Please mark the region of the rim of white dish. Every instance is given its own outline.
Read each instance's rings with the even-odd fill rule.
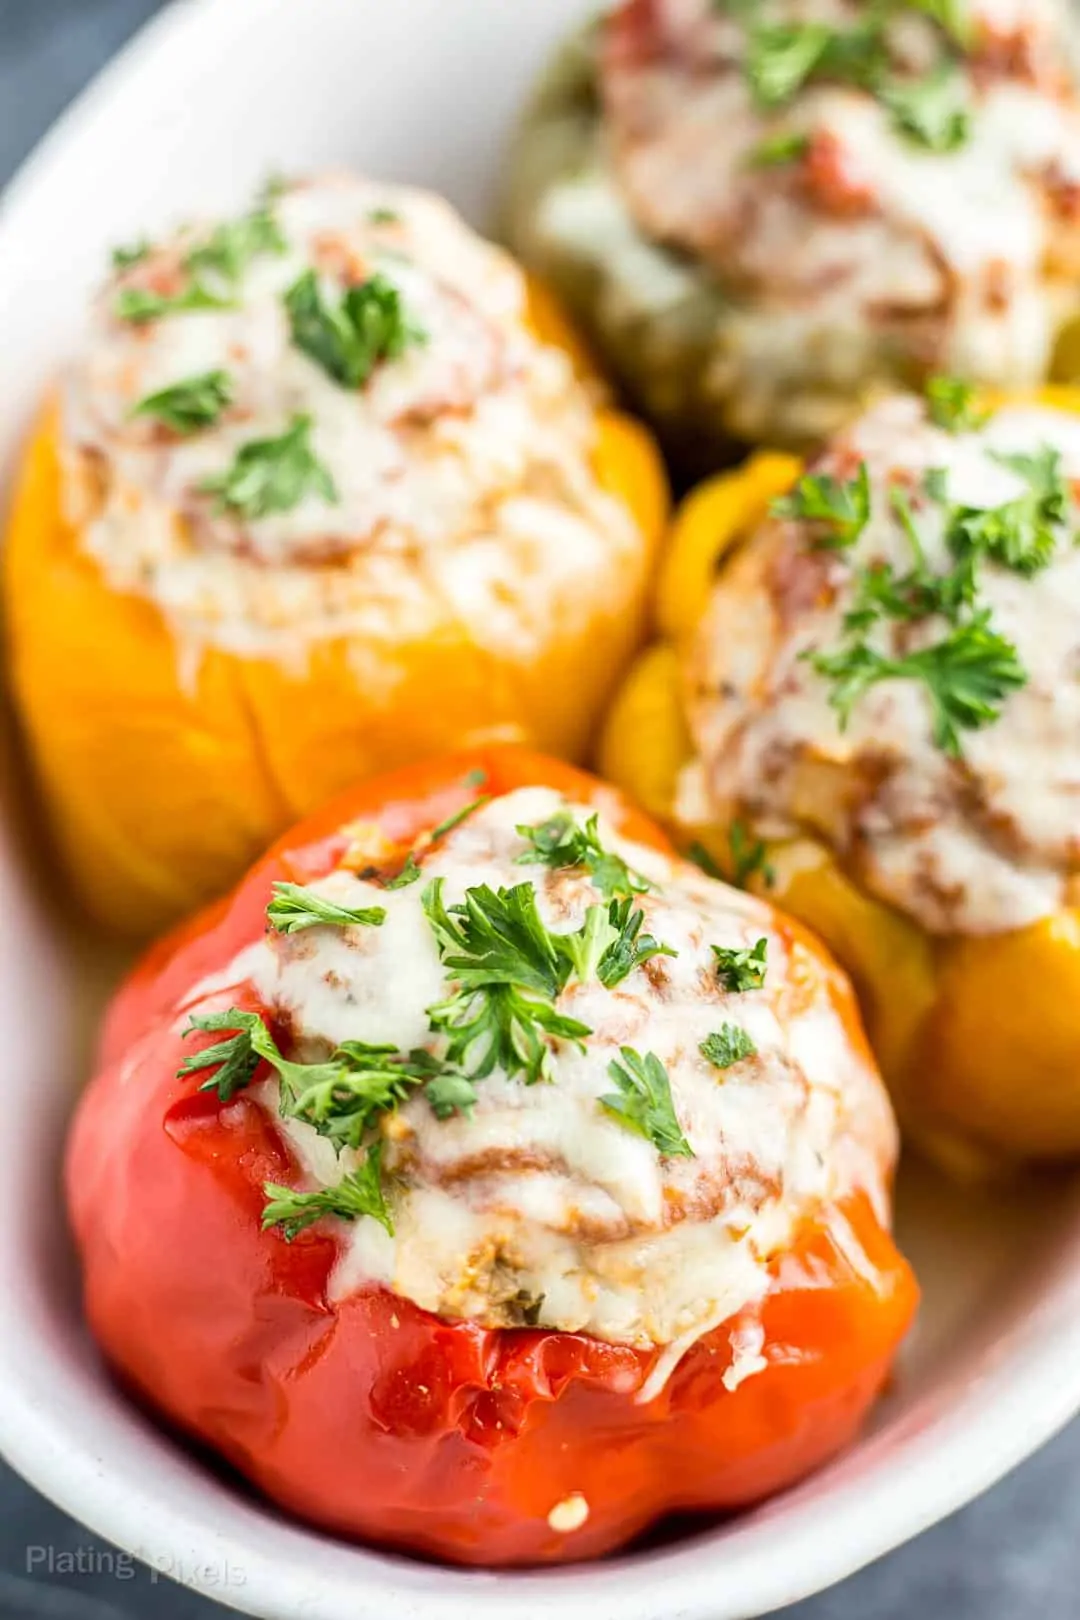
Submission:
[[[797,1490],[728,1526],[720,1549],[708,1528],[679,1541],[602,1563],[506,1574],[438,1568],[328,1539],[238,1495],[234,1517],[248,1517],[254,1533],[223,1536],[211,1510],[222,1485],[208,1474],[204,1502],[182,1506],[146,1491],[146,1475],[126,1456],[110,1461],[111,1437],[121,1425],[106,1401],[88,1411],[84,1390],[53,1352],[45,1350],[34,1318],[0,1318],[0,1452],[41,1493],[116,1545],[152,1563],[155,1548],[190,1549],[190,1562],[236,1555],[245,1575],[242,1587],[218,1586],[211,1595],[225,1606],[273,1620],[330,1620],[349,1612],[358,1620],[382,1620],[390,1603],[398,1620],[503,1620],[508,1599],[527,1620],[753,1620],[835,1583],[944,1518],[985,1490],[1055,1434],[1080,1408],[1080,1212],[1071,1211],[1068,1255],[1040,1338],[1038,1312],[1024,1324],[1024,1379],[1014,1378],[1020,1346],[984,1356],[970,1380],[959,1380],[946,1417],[917,1402],[903,1432],[870,1436],[857,1451]],[[19,229],[20,213],[71,141],[90,129],[111,97],[209,14],[240,33],[263,0],[176,0],[142,29],[57,121],[0,197],[0,244]],[[3,1201],[16,1217],[32,1190],[41,1195],[41,1166],[54,1161],[67,1099],[55,1096],[19,1142],[0,1153],[11,1173]],[[0,1221],[0,1297],[10,1298],[27,1237],[17,1221]],[[13,875],[2,872],[5,905],[17,932],[23,896]],[[783,1557],[771,1545],[771,1520],[783,1513]],[[272,1553],[257,1548],[254,1526],[274,1528]],[[896,1452],[891,1469],[876,1464],[885,1450]],[[144,1421],[134,1412],[123,1419],[136,1433]],[[978,1420],[992,1403],[995,1422]]]

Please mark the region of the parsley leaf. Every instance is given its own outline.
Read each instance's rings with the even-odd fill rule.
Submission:
[[[746,8],[749,19],[743,74],[759,106],[768,109],[788,103],[811,81],[830,81],[854,85],[877,97],[889,109],[894,127],[934,153],[955,151],[970,136],[970,118],[963,100],[963,83],[953,57],[966,40],[966,23],[953,0],[907,0],[936,23],[945,36],[946,53],[929,73],[919,80],[899,80],[889,72],[889,0],[880,0],[849,30],[837,30],[817,21],[767,25],[753,24],[753,7]]]
[[[331,474],[313,452],[310,439],[313,419],[305,415],[297,415],[282,436],[252,441],[242,446],[228,471],[206,479],[198,486],[201,492],[217,496],[216,511],[234,513],[251,521],[294,509],[307,495],[317,496],[329,504],[337,504],[338,496]]]
[[[528,1085],[550,1078],[550,1054],[545,1035],[579,1042],[591,1032],[587,1025],[559,1013],[553,1002],[568,980],[573,964],[569,954],[548,931],[537,913],[535,891],[528,883],[495,892],[487,884],[467,890],[463,904],[447,908],[442,898],[443,878],[433,879],[421,898],[445,967],[458,984],[456,992],[427,1011],[432,1028],[447,1037],[449,1062],[468,1068],[470,1079],[487,1078],[498,1066],[511,1076],[522,1072]]]
[[[316,894],[313,890],[288,882],[275,882],[272,886],[274,896],[267,908],[267,919],[277,932],[288,935],[316,926],[381,926],[386,920],[386,910],[381,907],[359,909],[343,907]]]
[[[263,255],[281,256],[287,252],[287,244],[269,207],[263,206],[237,220],[218,225],[204,243],[192,250],[185,259],[185,266],[197,276],[202,272],[208,272],[234,286],[241,280],[253,259]]]
[[[620,856],[604,847],[599,834],[599,818],[595,814],[589,817],[584,827],[579,826],[569,811],[560,811],[538,825],[517,825],[516,832],[529,843],[529,849],[517,857],[517,864],[542,864],[557,870],[585,866],[606,900],[645,893],[653,887],[649,879],[631,869]]]
[[[700,1043],[699,1050],[708,1062],[720,1070],[725,1070],[744,1060],[757,1054],[757,1047],[745,1030],[733,1024],[725,1023],[719,1032],[710,1035]]]
[[[760,167],[777,166],[801,160],[809,150],[809,138],[806,134],[797,132],[777,133],[759,142],[751,151],[749,161],[754,165]]]
[[[953,554],[961,560],[986,557],[1023,576],[1031,577],[1050,565],[1057,545],[1058,529],[1067,516],[1068,492],[1062,477],[1060,455],[1053,448],[1045,447],[1035,455],[1022,455],[991,452],[992,458],[1024,478],[1030,486],[1024,494],[995,508],[956,507],[950,513],[946,537]]]
[[[118,293],[114,308],[117,318],[139,326],[171,315],[194,312],[227,310],[234,307],[231,300],[219,296],[195,281],[177,294],[167,295],[145,288],[124,288]]]
[[[392,1236],[393,1222],[383,1193],[381,1169],[382,1143],[378,1141],[371,1144],[361,1167],[332,1187],[313,1192],[300,1192],[272,1182],[264,1183],[264,1193],[268,1200],[262,1219],[263,1230],[280,1225],[286,1240],[290,1242],[321,1218],[330,1215],[352,1221],[365,1216],[374,1217]]]
[[[750,85],[759,104],[764,107],[774,107],[791,99],[819,66],[833,36],[831,28],[819,23],[797,23],[759,26],[751,30],[748,41],[745,69]]]
[[[443,837],[463,823],[477,811],[490,802],[490,796],[481,796],[450,815],[432,829],[428,837],[429,841],[433,842]]]
[[[963,0],[903,0],[908,7],[921,12],[935,22],[954,44],[963,49],[970,44],[970,30],[969,21],[964,9]]]
[[[898,129],[916,143],[937,154],[953,152],[965,144],[970,136],[970,112],[965,100],[963,80],[951,64],[942,62],[935,71],[923,78],[909,81],[891,80],[880,88],[880,97],[892,114],[894,123]]]
[[[113,268],[118,271],[124,271],[134,267],[145,261],[151,251],[150,243],[145,239],[130,244],[119,246],[113,249],[111,257]]]
[[[234,1009],[223,1012],[192,1016],[183,1036],[199,1032],[214,1033],[227,1030],[233,1032],[228,1039],[215,1043],[186,1059],[177,1072],[178,1079],[210,1069],[216,1070],[199,1088],[203,1091],[216,1091],[221,1101],[226,1103],[249,1084],[265,1053],[256,1049],[253,1037],[257,1031],[266,1032],[262,1020],[257,1014]]]
[[[792,493],[773,502],[771,509],[774,516],[819,524],[827,532],[814,543],[823,548],[843,549],[854,545],[865,529],[870,517],[871,495],[868,469],[864,460],[855,479],[842,483],[830,475],[806,475],[801,478]]]
[[[361,285],[348,288],[337,305],[331,305],[325,298],[315,271],[306,271],[284,296],[294,343],[344,388],[359,388],[368,382],[378,362],[399,357],[409,345],[426,342],[426,333],[407,317],[398,289],[385,276],[377,273]]]
[[[611,901],[608,911],[608,924],[614,935],[604,950],[597,965],[597,976],[604,987],[610,990],[628,977],[631,972],[659,955],[674,959],[679,953],[667,945],[659,942],[650,934],[641,934],[645,918],[643,912],[634,906],[631,897]]]
[[[729,829],[728,838],[732,867],[730,881],[739,889],[746,889],[751,878],[759,872],[766,887],[771,888],[775,885],[775,872],[768,860],[767,847],[763,841],[753,839],[744,821],[740,818],[736,818]]]
[[[766,938],[760,938],[752,949],[734,949],[711,945],[718,977],[726,990],[733,993],[738,993],[761,988],[765,980],[768,942]]]
[[[477,1092],[472,1080],[462,1073],[447,1068],[431,1079],[425,1087],[425,1097],[433,1112],[440,1121],[446,1120],[456,1113],[466,1115],[470,1114],[477,1100]]]
[[[988,419],[989,413],[976,405],[976,389],[962,380],[945,376],[936,376],[929,380],[925,388],[929,415],[934,424],[952,433],[974,430],[982,426]]]
[[[333,1143],[338,1152],[345,1148],[358,1149],[383,1114],[393,1111],[419,1088],[441,1119],[460,1106],[470,1106],[475,1097],[465,1076],[423,1049],[401,1055],[395,1047],[347,1040],[324,1062],[300,1063],[285,1059],[261,1016],[233,1008],[224,1012],[194,1017],[186,1032],[233,1030],[230,1039],[213,1045],[187,1059],[177,1074],[181,1076],[216,1068],[199,1089],[215,1092],[226,1103],[251,1081],[261,1060],[271,1064],[279,1080],[279,1106],[283,1117],[301,1120]]]
[[[618,1088],[617,1093],[600,1097],[600,1106],[627,1128],[653,1143],[662,1155],[670,1157],[694,1157],[693,1151],[682,1132],[674,1107],[668,1074],[659,1059],[652,1052],[642,1056],[631,1047],[620,1047],[622,1062],[613,1059],[607,1071]]]
[[[409,886],[420,879],[422,875],[421,869],[415,858],[414,854],[410,851],[400,872],[394,877],[385,882],[384,887],[389,890],[398,890]]]
[[[179,434],[187,435],[214,424],[233,399],[233,383],[228,373],[222,370],[213,370],[186,379],[143,398],[132,413],[137,416],[154,416]]]
[[[961,755],[960,729],[980,729],[997,720],[1006,695],[1026,684],[1027,674],[1012,643],[991,628],[989,609],[983,609],[966,622],[954,625],[941,642],[893,660],[862,642],[832,654],[812,654],[814,668],[835,683],[830,699],[845,727],[856,702],[875,684],[886,679],[914,679],[924,683],[932,704],[935,743],[954,758]]]

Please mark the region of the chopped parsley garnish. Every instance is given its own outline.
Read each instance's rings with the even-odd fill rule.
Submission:
[[[896,131],[934,154],[954,151],[968,140],[971,125],[956,53],[965,45],[965,27],[954,0],[906,0],[940,27],[944,49],[937,62],[922,78],[900,77],[891,70],[887,30],[892,3],[867,6],[867,14],[848,30],[838,30],[818,21],[757,25],[749,7],[744,74],[759,107],[771,109],[785,105],[809,83],[829,81],[856,86],[877,97],[888,110]]]
[[[991,452],[992,458],[1028,482],[1028,489],[1017,498],[991,509],[956,507],[950,513],[947,535],[949,546],[956,558],[984,556],[1025,577],[1033,576],[1051,563],[1057,544],[1058,532],[1067,517],[1068,491],[1062,477],[1060,453],[1046,446],[1034,456]]]
[[[281,256],[287,252],[287,244],[269,206],[261,206],[239,219],[218,225],[204,243],[189,252],[185,259],[185,267],[197,276],[206,272],[236,287],[255,258],[265,255]]]
[[[736,817],[729,830],[728,838],[731,860],[731,882],[741,889],[746,889],[751,878],[759,873],[767,888],[772,888],[775,883],[775,873],[769,862],[765,843],[752,837],[744,821]]]
[[[252,441],[239,449],[231,467],[223,473],[206,479],[198,486],[201,492],[216,496],[216,509],[253,520],[294,509],[307,496],[316,496],[328,504],[337,504],[338,498],[336,487],[328,470],[315,454],[311,444],[312,418],[299,414],[280,437]]]
[[[955,561],[952,570],[937,574],[930,568],[908,492],[898,485],[890,489],[891,507],[903,526],[914,553],[914,567],[902,575],[888,562],[874,562],[854,572],[852,603],[844,617],[844,642],[838,649],[804,653],[816,670],[833,684],[829,698],[845,728],[856,704],[874,685],[893,678],[921,682],[931,702],[934,743],[954,758],[962,754],[962,733],[995,723],[1009,693],[1026,685],[1027,673],[1012,642],[994,627],[989,608],[978,606],[979,565],[989,560],[1028,577],[1049,565],[1069,501],[1057,452],[1046,448],[1035,455],[995,457],[1027,480],[1029,488],[1020,496],[995,508],[981,509],[948,505],[947,476],[934,468],[925,479],[926,495],[944,506],[945,542]],[[900,656],[891,656],[872,643],[868,636],[882,620],[914,622],[941,616],[949,626],[939,641]],[[941,381],[936,387],[936,406],[942,421],[978,423],[971,416],[970,398],[963,386]]]
[[[728,876],[720,866],[711,853],[702,843],[695,841],[687,850],[687,858],[704,873],[711,878],[718,881],[729,881]]]
[[[277,932],[288,935],[316,926],[381,926],[385,921],[387,913],[383,907],[375,907],[359,909],[341,906],[318,895],[311,889],[288,882],[275,882],[272,887],[274,896],[267,908],[267,919]]]
[[[891,80],[880,89],[881,98],[890,111],[898,129],[931,152],[939,154],[953,152],[966,144],[970,134],[970,113],[961,76],[951,64],[943,63],[925,78],[913,80]]]
[[[224,1012],[192,1016],[184,1036],[197,1032],[214,1033],[230,1031],[228,1038],[213,1044],[186,1059],[176,1073],[181,1078],[210,1069],[215,1071],[199,1088],[204,1091],[215,1091],[222,1102],[227,1103],[250,1082],[259,1064],[268,1054],[256,1042],[261,1031],[271,1041],[259,1015],[234,1008]]]
[[[588,1026],[558,1012],[554,1001],[569,979],[574,964],[568,950],[548,931],[538,913],[534,888],[527,883],[496,891],[485,885],[466,890],[464,903],[447,908],[443,899],[443,878],[435,878],[426,888],[421,899],[446,969],[459,986],[453,994],[427,1011],[432,1028],[447,1037],[449,1062],[467,1069],[471,1078],[483,1079],[500,1067],[510,1076],[523,1072],[527,1085],[550,1078],[550,1052],[545,1035],[578,1042],[591,1032]]]
[[[116,317],[136,325],[145,324],[168,316],[185,313],[226,310],[233,307],[231,300],[217,295],[196,281],[176,294],[168,295],[144,288],[124,288],[118,293],[114,307]]]
[[[149,255],[151,251],[150,243],[145,239],[130,244],[118,246],[113,250],[111,255],[113,268],[118,271],[125,271],[134,267],[143,262]]]
[[[790,132],[776,134],[761,141],[750,152],[750,162],[759,167],[777,166],[798,161],[805,157],[809,149],[809,138],[805,133]]]
[[[262,206],[237,221],[217,226],[207,240],[187,253],[182,265],[190,280],[177,294],[168,295],[146,288],[122,288],[116,299],[115,312],[118,318],[140,325],[175,314],[232,309],[239,284],[252,259],[264,253],[284,254],[287,246],[268,206]],[[143,262],[152,250],[146,244],[114,253],[114,268],[123,272]]]
[[[658,956],[674,958],[679,954],[674,949],[657,941],[652,935],[640,933],[644,923],[644,913],[634,905],[630,896],[619,900],[612,900],[607,912],[609,939],[597,965],[596,974],[605,988],[611,989],[628,977],[630,973]],[[590,913],[603,908],[590,908]]]
[[[735,949],[716,946],[711,947],[714,956],[717,975],[721,983],[728,992],[738,993],[761,988],[766,980],[768,939],[760,938],[753,948]]]
[[[263,1191],[268,1201],[263,1212],[262,1223],[264,1230],[281,1225],[286,1240],[290,1242],[321,1218],[329,1215],[353,1221],[365,1216],[374,1217],[392,1236],[393,1224],[383,1191],[381,1159],[383,1143],[376,1141],[369,1146],[362,1166],[335,1185],[315,1192],[300,1192],[272,1182],[265,1182]]]
[[[143,398],[135,408],[134,416],[153,416],[177,433],[188,435],[213,425],[233,400],[233,383],[228,373],[222,370],[213,370],[186,379]]]
[[[735,1025],[725,1022],[719,1032],[710,1035],[700,1043],[699,1049],[703,1057],[717,1069],[725,1070],[744,1060],[757,1054],[757,1047],[746,1031]]]
[[[863,461],[855,478],[842,483],[831,475],[803,475],[792,493],[773,502],[771,510],[775,516],[809,522],[818,526],[817,546],[826,549],[845,549],[855,544],[865,529],[870,517],[871,493],[867,465]]]
[[[321,1063],[298,1063],[284,1058],[261,1015],[234,1008],[222,1013],[193,1016],[186,1033],[231,1031],[229,1038],[190,1056],[178,1072],[179,1077],[212,1070],[199,1089],[214,1092],[226,1103],[250,1082],[260,1062],[266,1061],[276,1071],[280,1085],[280,1111],[284,1117],[300,1119],[341,1148],[358,1148],[382,1115],[394,1109],[416,1090],[441,1080],[465,1078],[423,1049],[402,1054],[392,1046],[346,1041]],[[444,1085],[436,1090],[440,1110],[445,1110],[447,1091]]]
[[[830,699],[845,727],[856,702],[875,684],[888,679],[920,680],[932,701],[934,742],[945,752],[957,758],[962,754],[961,730],[982,728],[998,720],[1006,695],[1025,685],[1028,677],[1013,644],[991,627],[989,608],[976,612],[970,620],[953,626],[940,642],[899,658],[889,658],[862,640],[833,653],[812,655],[813,666],[835,684]]]
[[[585,868],[606,900],[645,893],[654,887],[647,878],[631,869],[622,857],[604,847],[599,832],[599,818],[595,814],[589,817],[584,827],[577,823],[569,811],[560,811],[538,825],[518,825],[516,831],[529,844],[529,849],[517,857],[517,865],[542,864],[555,869]]]
[[[410,851],[400,872],[395,876],[384,883],[384,887],[389,890],[397,890],[410,886],[421,878],[422,872],[414,854]]]
[[[978,429],[988,420],[988,412],[978,407],[976,389],[962,380],[945,376],[937,376],[929,380],[925,389],[929,415],[934,424],[953,434]]]
[[[632,1048],[624,1046],[620,1048],[622,1062],[613,1059],[607,1071],[618,1088],[616,1093],[600,1097],[601,1106],[627,1128],[651,1142],[661,1154],[670,1157],[694,1157],[693,1152],[682,1131],[674,1108],[668,1074],[660,1060],[652,1053],[642,1056]]]
[[[768,859],[768,851],[765,842],[753,838],[745,822],[739,817],[732,822],[728,832],[729,860],[725,868],[720,865],[705,846],[696,841],[687,851],[688,858],[711,878],[728,883],[745,890],[754,876],[759,874],[766,887],[771,889],[775,885],[776,873]]]
[[[431,842],[437,841],[461,825],[476,812],[490,802],[490,796],[481,796],[450,815],[432,829],[428,837]]]
[[[748,40],[745,70],[757,101],[764,107],[775,107],[788,101],[796,94],[820,65],[834,37],[833,30],[821,23],[801,23],[757,26],[751,29]]]
[[[286,293],[285,301],[294,343],[344,388],[359,388],[368,382],[379,362],[397,358],[410,346],[426,342],[426,333],[408,316],[398,290],[391,281],[379,272],[362,284],[348,288],[336,305],[326,299],[314,270],[305,272]]]

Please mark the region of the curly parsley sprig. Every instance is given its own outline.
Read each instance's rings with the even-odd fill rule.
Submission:
[[[208,1072],[200,1090],[214,1092],[226,1103],[251,1081],[263,1061],[278,1074],[281,1116],[302,1121],[333,1142],[337,1150],[358,1148],[383,1115],[394,1110],[416,1090],[434,1088],[433,1112],[445,1118],[449,1097],[455,1097],[454,1111],[469,1112],[476,1094],[458,1083],[466,1079],[449,1064],[420,1049],[404,1054],[391,1045],[346,1041],[323,1062],[303,1063],[285,1059],[261,1015],[233,1007],[223,1012],[193,1016],[184,1034],[231,1031],[228,1038],[190,1056],[177,1072],[182,1076]]]
[[[281,880],[272,884],[273,897],[267,908],[267,919],[276,932],[288,935],[317,926],[383,926],[387,915],[384,907],[356,908],[343,906],[318,894],[310,888]]]
[[[745,1030],[736,1025],[725,1023],[718,1032],[711,1034],[700,1043],[699,1050],[704,1058],[718,1070],[725,1071],[740,1062],[757,1054],[756,1044]]]
[[[382,1141],[376,1141],[369,1146],[361,1166],[334,1185],[317,1191],[302,1192],[270,1181],[264,1183],[263,1191],[268,1201],[261,1216],[264,1230],[280,1225],[287,1241],[292,1242],[297,1236],[323,1217],[328,1215],[351,1221],[368,1216],[378,1221],[391,1236],[394,1230],[391,1214],[385,1198],[382,1173]]]
[[[992,628],[990,610],[982,609],[966,622],[953,626],[939,642],[898,658],[889,658],[863,640],[830,654],[813,654],[812,666],[834,683],[830,699],[845,726],[856,703],[873,686],[887,679],[917,680],[924,686],[932,705],[934,740],[938,747],[954,758],[962,755],[961,731],[984,728],[998,720],[1007,694],[1024,686],[1028,677],[1013,643]]]
[[[766,979],[768,940],[762,936],[752,948],[732,948],[711,945],[716,972],[722,986],[731,993],[739,993],[762,988]]]
[[[661,1061],[651,1052],[643,1056],[631,1047],[623,1046],[620,1051],[622,1061],[612,1060],[607,1071],[617,1087],[617,1092],[600,1097],[601,1106],[627,1128],[651,1142],[662,1155],[669,1157],[694,1157],[693,1151],[682,1130],[673,1103],[669,1076]]]
[[[542,823],[517,825],[516,831],[530,847],[515,859],[519,865],[542,864],[554,869],[584,867],[606,900],[630,897],[650,891],[654,886],[646,876],[631,869],[624,859],[604,845],[600,836],[598,815],[592,814],[582,827],[570,811],[559,811]]]
[[[959,59],[967,40],[967,28],[953,0],[883,0],[868,6],[852,28],[838,29],[817,21],[762,23],[748,7],[744,76],[759,106],[770,111],[785,106],[811,82],[830,81],[859,87],[874,96],[887,109],[897,132],[932,153],[948,153],[966,144],[971,128],[969,98]],[[887,34],[891,13],[903,2],[925,14],[940,30],[942,47],[937,62],[921,78],[895,72]]]
[[[842,482],[829,474],[808,474],[800,478],[791,494],[777,499],[770,508],[774,516],[812,523],[815,528],[815,546],[824,549],[846,549],[853,546],[865,530],[871,511],[871,492],[868,468],[864,460],[853,479]]]
[[[349,287],[335,304],[328,299],[314,270],[306,271],[290,288],[284,298],[294,344],[345,389],[358,389],[368,382],[380,362],[400,357],[408,347],[426,343],[428,333],[408,314],[397,286],[380,272],[359,285]]]
[[[327,504],[338,504],[339,496],[332,475],[315,453],[311,440],[313,421],[309,415],[297,415],[281,436],[249,441],[241,447],[230,466],[221,473],[205,478],[198,486],[200,492],[215,497],[215,509],[220,513],[228,513],[250,520],[258,520],[273,514],[291,511],[305,498],[316,497]]]

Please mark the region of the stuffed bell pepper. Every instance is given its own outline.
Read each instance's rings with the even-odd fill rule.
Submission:
[[[284,838],[229,897],[156,948],[117,995],[104,1031],[100,1069],[80,1105],[67,1157],[67,1187],[92,1329],[127,1385],[180,1429],[220,1452],[282,1507],[335,1532],[469,1564],[498,1566],[599,1557],[672,1511],[717,1513],[757,1501],[819,1465],[852,1437],[883,1382],[915,1306],[915,1285],[888,1232],[896,1128],[845,977],[802,927],[672,855],[662,836],[611,789],[563,764],[502,747],[412,768],[359,788]]]
[[[569,46],[546,78],[519,138],[508,184],[507,233],[516,250],[564,296],[635,399],[663,430],[675,451],[712,471],[733,440],[801,448],[825,439],[871,388],[920,385],[929,375],[946,371],[992,385],[1023,387],[1040,382],[1080,300],[1080,94],[1073,56],[1077,26],[1068,0],[624,0]]]
[[[666,638],[638,662],[610,716],[602,751],[606,769],[667,822],[816,929],[855,978],[875,1048],[906,1126],[957,1165],[1080,1154],[1080,453],[1080,396],[1063,389],[981,410],[966,389],[939,379],[928,396],[884,399],[835,439],[805,474],[791,457],[762,454],[693,494],[678,519],[658,609]]]
[[[637,637],[651,554],[665,517],[665,478],[648,434],[606,406],[553,302],[435,197],[400,187],[339,176],[271,188],[250,214],[123,248],[92,312],[89,332],[30,448],[5,556],[6,602],[13,683],[33,753],[74,877],[101,920],[145,934],[224,890],[281,829],[351,782],[470,738],[507,733],[571,755],[581,751]]]

